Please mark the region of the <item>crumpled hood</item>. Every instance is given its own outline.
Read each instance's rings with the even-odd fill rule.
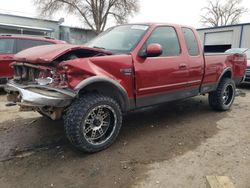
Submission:
[[[109,55],[113,54],[112,53],[108,51],[100,49],[92,48],[91,48],[81,45],[61,44],[56,44],[52,45],[48,45],[33,47],[22,51],[18,53],[14,56],[14,60],[20,62],[27,62],[36,64],[37,63],[49,63],[53,61],[59,57],[71,51],[78,50],[83,50],[91,52],[101,53]]]

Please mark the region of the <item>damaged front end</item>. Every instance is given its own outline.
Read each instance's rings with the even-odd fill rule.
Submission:
[[[67,62],[77,59],[83,59],[89,57],[106,55],[110,55],[110,53],[98,49],[94,49],[82,46],[77,46],[66,44],[60,45],[39,46],[31,48],[18,53],[15,57],[15,61],[11,65],[13,68],[15,73],[13,79],[8,82],[5,89],[8,94],[7,101],[13,102],[20,106],[22,111],[32,110],[37,111],[42,114],[48,116],[52,119],[60,119],[63,113],[77,95],[77,91],[74,90],[75,86],[73,84],[77,83],[85,78],[85,73],[81,70],[72,69],[68,70],[68,66],[62,66]]]
[[[54,120],[60,119],[65,108],[70,105],[72,101],[76,95],[73,90],[68,89],[67,83],[64,74],[56,69],[55,67],[18,62],[14,62],[12,65],[15,73],[13,79],[8,82],[5,88],[7,95],[7,100],[15,103],[20,106],[20,111],[37,111],[42,114],[47,116]]]
[[[54,120],[59,119],[60,119],[64,110],[67,106],[71,104],[72,100],[75,98],[76,94],[72,91],[67,90],[63,89],[54,88],[49,86],[31,85],[27,85],[29,86],[18,84],[12,80],[7,83],[7,85],[5,89],[7,93],[7,100],[11,102],[13,102],[20,106],[20,110],[23,111],[29,111],[31,110],[40,112],[40,113],[49,117]]]

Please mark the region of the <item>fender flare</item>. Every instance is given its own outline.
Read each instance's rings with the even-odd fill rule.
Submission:
[[[107,83],[115,87],[120,94],[121,94],[122,98],[123,101],[117,101],[123,103],[124,107],[122,107],[124,111],[126,111],[128,110],[130,105],[129,104],[129,98],[127,93],[123,86],[122,86],[116,81],[108,77],[97,76],[93,76],[93,77],[88,78],[82,81],[75,87],[75,92],[76,90],[77,95],[79,95],[79,92],[83,89],[92,84],[104,82],[105,83]]]
[[[229,78],[232,78],[232,68],[230,67],[226,67],[228,68],[224,69],[220,75],[220,76],[216,84],[216,90],[223,77],[227,72],[230,72],[231,73],[231,77]]]

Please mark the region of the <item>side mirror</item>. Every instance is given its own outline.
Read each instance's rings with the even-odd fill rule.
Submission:
[[[161,55],[163,51],[162,50],[162,46],[160,44],[156,43],[151,43],[153,44],[149,44],[143,54],[141,54],[141,57],[156,57]]]

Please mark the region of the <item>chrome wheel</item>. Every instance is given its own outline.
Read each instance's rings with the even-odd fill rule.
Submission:
[[[122,124],[122,113],[121,109],[119,105],[113,98],[96,93],[88,93],[75,100],[68,109],[64,117],[64,122],[65,132],[70,142],[78,149],[82,151],[91,153],[100,151],[105,149],[109,147],[114,142],[118,135],[120,131]]]
[[[105,105],[100,105],[96,107],[90,110],[90,111],[84,120],[82,124],[83,130],[83,134],[85,138],[88,142],[92,144],[97,145],[104,143],[111,137],[115,129],[117,123],[117,119],[116,114],[114,110],[111,106]]]

